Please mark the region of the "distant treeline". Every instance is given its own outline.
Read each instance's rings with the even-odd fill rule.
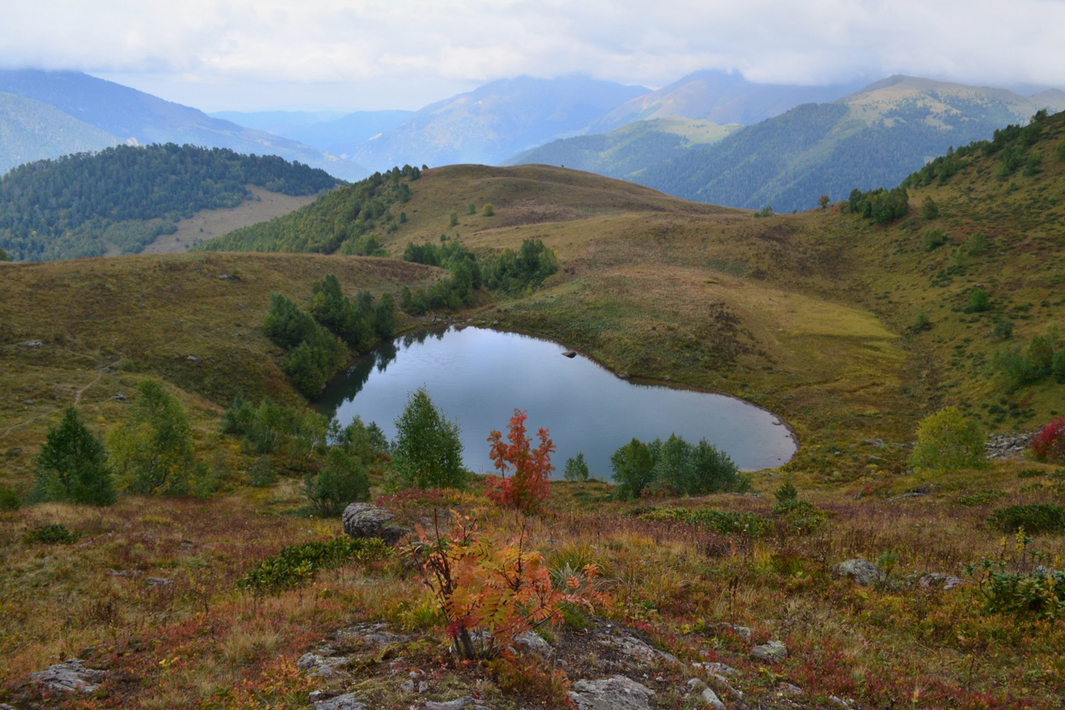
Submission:
[[[252,197],[247,184],[290,195],[311,195],[332,189],[338,181],[324,171],[274,156],[241,155],[230,150],[170,144],[141,147],[119,146],[94,153],[83,153],[21,165],[0,178],[0,246],[15,260],[36,261],[104,255],[110,247],[124,253],[136,253],[161,234],[172,233],[178,220],[201,210],[235,206]]]
[[[371,256],[382,255],[379,232],[395,231],[406,218],[404,213],[394,214],[391,207],[409,202],[411,191],[410,183],[420,178],[420,169],[406,165],[370,177],[329,194],[314,203],[282,217],[236,230],[224,236],[196,246],[199,251],[243,251],[342,254]]]

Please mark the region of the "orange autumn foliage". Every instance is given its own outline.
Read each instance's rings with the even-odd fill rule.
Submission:
[[[533,450],[525,430],[526,412],[515,408],[514,415],[510,420],[507,442],[503,442],[501,432],[493,430],[488,438],[490,445],[490,457],[503,476],[489,475],[486,482],[486,494],[490,500],[504,507],[515,508],[527,513],[534,511],[548,496],[550,491],[549,474],[555,469],[550,462],[550,454],[556,449],[545,428],[538,429],[539,445]],[[508,478],[505,474],[512,469],[514,474]]]

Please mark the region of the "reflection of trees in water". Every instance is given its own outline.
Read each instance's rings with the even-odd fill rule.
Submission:
[[[393,340],[376,349],[373,353],[374,358],[378,372],[384,372],[388,365],[396,359],[398,353],[398,349]],[[365,379],[362,383],[365,384]]]
[[[423,330],[418,332],[405,335],[401,340],[403,348],[409,348],[412,344],[416,343],[420,345],[424,343],[427,338],[432,337],[440,341],[451,328],[435,328],[431,330]],[[391,346],[394,347],[394,340]]]

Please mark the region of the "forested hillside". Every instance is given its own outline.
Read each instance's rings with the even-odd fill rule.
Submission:
[[[710,121],[675,118],[665,118],[634,122],[607,133],[561,139],[519,154],[504,162],[505,165],[532,164],[544,164],[588,171],[614,178],[629,179],[631,174],[663,161],[684,155],[694,146],[715,143],[740,128],[739,124],[720,125]]]
[[[0,246],[15,260],[36,261],[95,256],[110,252],[137,253],[159,235],[176,230],[175,222],[200,210],[234,206],[252,197],[245,185],[254,185],[288,195],[311,195],[332,189],[338,182],[326,172],[274,156],[245,156],[229,150],[167,144],[144,147],[117,146],[95,154],[83,153],[22,165],[0,178]]]
[[[1009,92],[975,89],[903,77],[877,83],[864,91],[830,104],[807,104],[759,124],[744,129],[711,146],[696,146],[682,156],[658,164],[634,177],[637,182],[685,198],[717,204],[756,209],[769,205],[779,211],[813,209],[822,193],[839,200],[854,188],[894,187],[933,156],[944,154],[949,148],[989,137],[994,130],[1029,117],[1041,107]]]
[[[288,215],[266,222],[242,228],[200,245],[198,249],[204,251],[311,252],[330,254],[336,252],[374,256],[380,247],[380,238],[374,233],[386,230],[395,231],[398,221],[407,219],[402,213],[396,215],[390,207],[407,203],[411,193],[410,183],[420,178],[421,170],[410,165],[377,174],[325,196],[313,204]]]

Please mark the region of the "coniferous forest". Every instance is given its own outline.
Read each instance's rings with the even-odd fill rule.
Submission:
[[[0,246],[14,260],[37,261],[105,255],[109,248],[125,254],[138,252],[159,235],[176,231],[175,222],[201,210],[235,206],[253,197],[246,186],[252,185],[288,195],[312,195],[332,189],[338,181],[322,170],[272,156],[241,155],[230,150],[170,144],[141,147],[119,146],[94,153],[83,153],[21,165],[0,178]]]

